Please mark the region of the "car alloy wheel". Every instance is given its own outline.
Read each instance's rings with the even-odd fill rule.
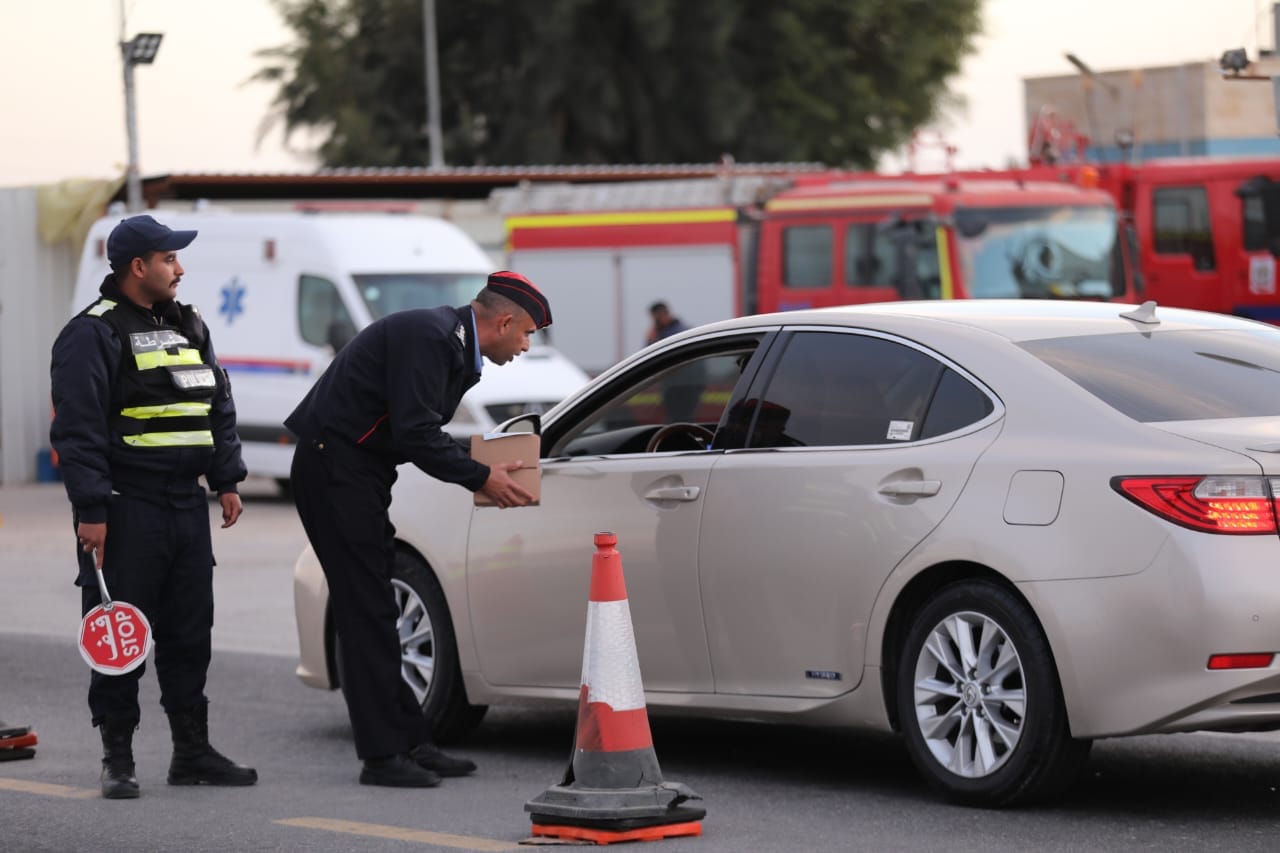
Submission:
[[[455,741],[469,734],[480,723],[488,706],[469,704],[463,682],[452,621],[447,600],[438,580],[428,566],[418,556],[402,550],[397,552],[391,581],[397,609],[397,630],[401,647],[401,673],[431,724],[435,739],[439,742]]]
[[[398,613],[396,626],[401,648],[401,675],[412,690],[418,703],[425,702],[434,676],[436,661],[435,634],[429,613],[422,599],[409,584],[399,579],[393,579],[392,583]]]
[[[994,580],[967,579],[939,587],[911,619],[896,668],[896,694],[899,722],[913,763],[930,784],[956,803],[984,806],[1004,806],[1046,799],[1068,787],[1085,765],[1092,742],[1072,737],[1052,652],[1033,610],[1013,589]]]
[[[928,748],[936,760],[951,772],[966,779],[986,776],[1003,766],[1021,739],[1026,708],[1026,694],[1022,664],[1016,647],[1004,630],[987,616],[967,610],[947,617],[932,629],[915,662],[915,715]]]

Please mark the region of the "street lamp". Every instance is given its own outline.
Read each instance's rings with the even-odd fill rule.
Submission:
[[[131,213],[142,209],[142,198],[138,159],[135,95],[133,69],[135,65],[151,64],[154,60],[162,38],[162,33],[140,33],[128,41],[121,40],[120,45],[123,65],[128,153],[127,181],[127,208]]]

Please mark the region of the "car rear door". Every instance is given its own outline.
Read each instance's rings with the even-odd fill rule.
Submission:
[[[704,503],[699,548],[699,569],[711,661],[718,693],[820,698],[849,691],[861,681],[868,618],[877,592],[897,563],[943,519],[959,495],[978,457],[998,434],[1002,411],[998,402],[958,369],[914,344],[869,333],[812,329],[798,331],[785,340],[776,362],[761,369],[768,382],[743,405],[756,410],[744,448],[727,452],[714,468]]]

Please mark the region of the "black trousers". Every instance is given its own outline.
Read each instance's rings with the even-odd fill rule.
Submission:
[[[340,644],[341,686],[352,723],[357,754],[362,760],[402,753],[431,740],[431,730],[411,689],[401,676],[401,647],[396,625],[398,614],[391,580],[394,563],[394,528],[388,514],[396,468],[357,448],[336,442],[302,440],[296,448],[291,471],[292,490],[299,516],[327,580],[331,613]]]
[[[178,507],[116,493],[109,504],[103,573],[110,597],[138,606],[151,624],[155,649],[154,661],[161,693],[161,703],[167,713],[182,711],[207,703],[204,691],[210,658],[210,641],[213,622],[212,555],[208,504],[203,498]],[[95,726],[106,720],[139,721],[138,684],[146,668],[146,664],[122,676],[91,672],[88,702]],[[102,602],[92,557],[77,548],[83,615]]]

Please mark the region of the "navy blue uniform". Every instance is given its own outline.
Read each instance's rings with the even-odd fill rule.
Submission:
[[[298,512],[328,581],[334,623],[341,642],[342,687],[353,726],[357,753],[362,760],[400,754],[431,740],[431,731],[410,689],[400,676],[400,642],[395,627],[397,614],[391,578],[394,565],[394,529],[387,515],[398,464],[410,462],[433,477],[476,491],[488,480],[489,468],[472,460],[461,444],[443,431],[466,391],[479,380],[480,359],[471,307],[398,311],[371,324],[346,345],[285,423],[299,438],[290,475]]]
[[[111,275],[100,286],[101,297],[65,325],[52,348],[51,378],[55,413],[50,434],[73,511],[73,529],[80,523],[107,523],[103,573],[112,596],[139,606],[152,624],[156,646],[155,662],[164,709],[173,714],[203,705],[213,617],[212,556],[207,497],[198,480],[201,475],[219,493],[235,492],[246,475],[235,425],[235,411],[227,378],[218,366],[206,327],[198,315],[170,300],[145,309],[125,297]],[[138,721],[137,689],[145,665],[123,676],[92,675],[88,701],[95,725],[105,720]],[[92,556],[77,548],[83,614],[101,602]]]

